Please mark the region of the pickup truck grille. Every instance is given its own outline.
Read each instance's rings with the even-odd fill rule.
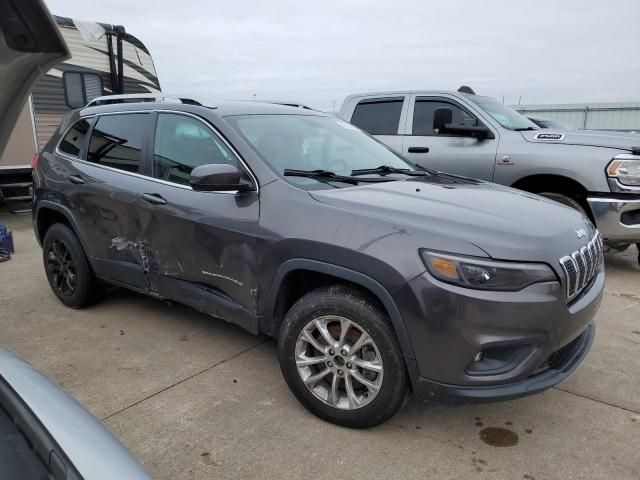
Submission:
[[[603,260],[603,239],[598,231],[593,238],[583,247],[560,259],[560,263],[566,276],[566,296],[568,300],[571,300],[580,294],[586,286],[588,286],[598,270],[598,267]]]

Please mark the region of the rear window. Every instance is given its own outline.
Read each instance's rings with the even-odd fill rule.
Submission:
[[[138,172],[145,130],[149,114],[118,114],[116,115],[102,116],[98,120],[93,130],[87,156],[88,161],[94,163],[130,172]]]
[[[382,99],[377,99],[361,101],[356,107],[351,120],[352,124],[373,135],[397,135],[404,98]]]
[[[88,121],[83,119],[75,123],[71,129],[69,130],[60,143],[58,147],[61,152],[78,158],[82,149],[90,126]]]

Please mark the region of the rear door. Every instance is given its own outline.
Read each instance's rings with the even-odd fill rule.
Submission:
[[[139,218],[141,178],[139,174],[142,153],[150,125],[151,113],[128,113],[124,114],[111,114],[80,120],[65,134],[56,150],[56,164],[51,166],[51,181],[60,183],[52,188],[66,196],[65,202],[72,206],[92,265],[98,276],[141,289],[146,289],[147,283],[145,272],[148,262],[147,245],[139,233]]]
[[[404,123],[405,115],[407,108],[406,96],[402,95],[394,95],[379,97],[362,99],[356,104],[351,117],[350,122],[384,143],[399,153],[402,153],[403,145]]]
[[[208,123],[193,115],[179,112],[158,112],[156,116],[155,134],[149,146],[150,153],[145,173],[149,176],[141,182],[141,195],[144,205],[140,220],[141,231],[150,251],[148,274],[152,289],[164,297],[173,299],[254,330],[257,295],[256,249],[259,214],[259,204],[257,191],[239,193],[194,191],[189,184],[190,171],[197,166],[219,163],[235,165],[252,183],[257,184],[237,154],[220,134]]]
[[[470,110],[453,99],[441,97],[413,96],[408,111],[407,133],[403,147],[403,154],[412,161],[422,166],[445,172],[491,181],[493,175],[498,143],[497,131],[494,139],[480,139],[440,133],[434,128],[434,114],[437,108],[450,108],[453,112],[453,123],[458,125],[479,126],[486,126]]]

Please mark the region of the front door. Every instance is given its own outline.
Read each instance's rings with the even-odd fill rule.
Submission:
[[[148,276],[152,289],[162,296],[176,300],[253,330],[257,329],[254,317],[257,303],[256,256],[259,204],[257,192],[195,192],[189,185],[190,171],[197,166],[219,163],[232,164],[249,175],[236,154],[209,124],[194,116],[177,113],[156,113],[155,132],[147,161],[147,178],[143,179],[140,192],[144,207],[141,213],[140,229],[149,249]]]
[[[491,181],[493,176],[498,139],[480,139],[440,133],[434,127],[434,114],[437,108],[450,108],[453,113],[453,123],[458,125],[483,126],[479,119],[467,109],[453,100],[449,99],[429,97],[416,97],[413,108],[409,108],[409,133],[405,138],[403,148],[404,155],[413,162],[425,167],[449,173]]]

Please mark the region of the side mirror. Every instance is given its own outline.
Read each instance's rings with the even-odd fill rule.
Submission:
[[[193,189],[197,191],[246,191],[251,189],[251,184],[242,180],[240,171],[234,166],[226,164],[210,164],[197,167],[192,170],[190,176],[190,184]]]
[[[473,126],[453,124],[453,111],[449,108],[443,107],[435,110],[433,123],[434,129],[434,133],[439,134],[446,134],[477,138],[480,139],[488,139],[495,138],[491,130],[483,126]]]
[[[445,125],[452,123],[453,119],[453,112],[451,108],[443,107],[435,109],[434,114],[433,123],[434,133],[444,133]]]
[[[487,128],[483,126],[471,126],[463,125],[445,124],[443,129],[440,130],[440,134],[441,133],[456,135],[467,137],[471,137],[481,139],[488,139],[495,138],[492,132]]]

